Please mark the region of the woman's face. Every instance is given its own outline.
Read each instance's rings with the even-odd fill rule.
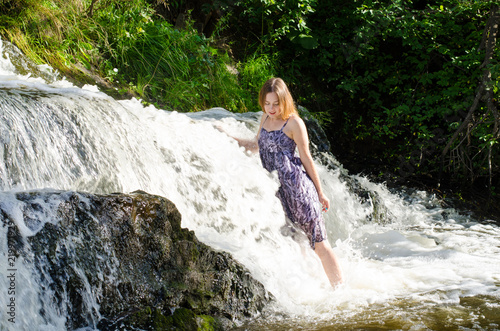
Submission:
[[[278,96],[275,92],[271,92],[266,95],[264,104],[265,112],[273,119],[281,118],[281,110],[279,102]]]

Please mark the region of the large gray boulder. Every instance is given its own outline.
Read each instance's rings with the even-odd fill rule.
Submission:
[[[131,194],[115,194],[99,195],[68,191],[36,191],[15,194],[18,201],[22,201],[23,222],[29,227],[51,219],[35,235],[24,238],[20,235],[15,237],[18,254],[31,261],[40,276],[40,285],[53,292],[53,302],[68,314],[67,327],[71,329],[87,326],[94,326],[102,330],[126,329],[130,327],[150,330],[161,329],[225,329],[231,327],[233,321],[257,315],[273,298],[258,281],[252,278],[248,270],[232,258],[228,253],[217,251],[198,241],[193,232],[181,227],[181,216],[174,204],[165,198],[137,191]],[[5,223],[11,221],[9,211],[0,210],[0,217]]]

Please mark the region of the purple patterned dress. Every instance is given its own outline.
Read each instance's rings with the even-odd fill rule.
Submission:
[[[276,195],[280,199],[287,217],[297,226],[301,228],[309,238],[311,247],[315,249],[315,242],[321,242],[327,238],[324,221],[321,212],[321,207],[316,189],[313,182],[306,172],[299,157],[295,155],[296,147],[296,143],[283,132],[283,129],[289,121],[287,121],[280,130],[268,131],[262,127],[258,141],[260,156],[264,168],[270,172],[276,170],[281,185]]]

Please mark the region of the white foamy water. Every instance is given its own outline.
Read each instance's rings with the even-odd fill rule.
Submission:
[[[395,302],[417,303],[422,311],[434,306],[459,305],[465,297],[487,296],[492,306],[500,304],[500,230],[496,225],[481,224],[451,209],[442,208],[435,198],[422,192],[401,195],[392,193],[383,185],[373,183],[356,175],[350,178],[382,202],[375,208],[385,210],[382,220],[371,220],[375,203],[366,202],[351,191],[342,176],[342,167],[332,170],[321,164],[317,164],[325,192],[331,201],[331,209],[325,216],[329,240],[343,267],[346,284],[334,291],[330,286],[319,261],[304,239],[296,241],[284,233],[285,217],[279,201],[275,195],[278,185],[277,177],[262,169],[258,155],[247,153],[232,139],[215,128],[220,127],[238,137],[253,137],[261,114],[232,114],[222,109],[212,109],[201,113],[183,114],[143,106],[139,100],[117,101],[91,87],[81,89],[59,79],[49,84],[43,78],[20,74],[5,54],[0,60],[0,203],[16,222],[23,236],[31,236],[42,228],[44,223],[53,221],[49,205],[36,226],[23,224],[15,192],[45,188],[100,193],[143,191],[163,196],[174,202],[182,215],[182,226],[194,230],[199,239],[215,248],[229,252],[249,270],[277,298],[277,304],[268,308],[267,315],[279,320],[282,315],[316,323],[353,318],[374,307],[390,306]],[[7,313],[9,280],[3,276],[0,281],[1,330],[28,330],[35,326],[41,329],[65,329],[65,312],[51,302],[51,294],[41,289],[40,276],[34,273],[30,260],[17,260],[16,328],[9,322]],[[0,263],[2,274],[9,269],[7,235],[9,226],[0,229],[0,246],[3,253]],[[87,306],[98,309],[95,299],[89,296]],[[46,313],[39,315],[42,306]]]

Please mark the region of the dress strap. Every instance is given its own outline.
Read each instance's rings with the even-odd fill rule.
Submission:
[[[263,123],[262,122],[262,126],[263,126],[265,122],[266,122],[269,117],[270,116],[266,114],[266,117]]]
[[[288,121],[290,118],[291,117],[289,117],[284,124],[280,130],[281,132],[286,125],[287,125]]]

